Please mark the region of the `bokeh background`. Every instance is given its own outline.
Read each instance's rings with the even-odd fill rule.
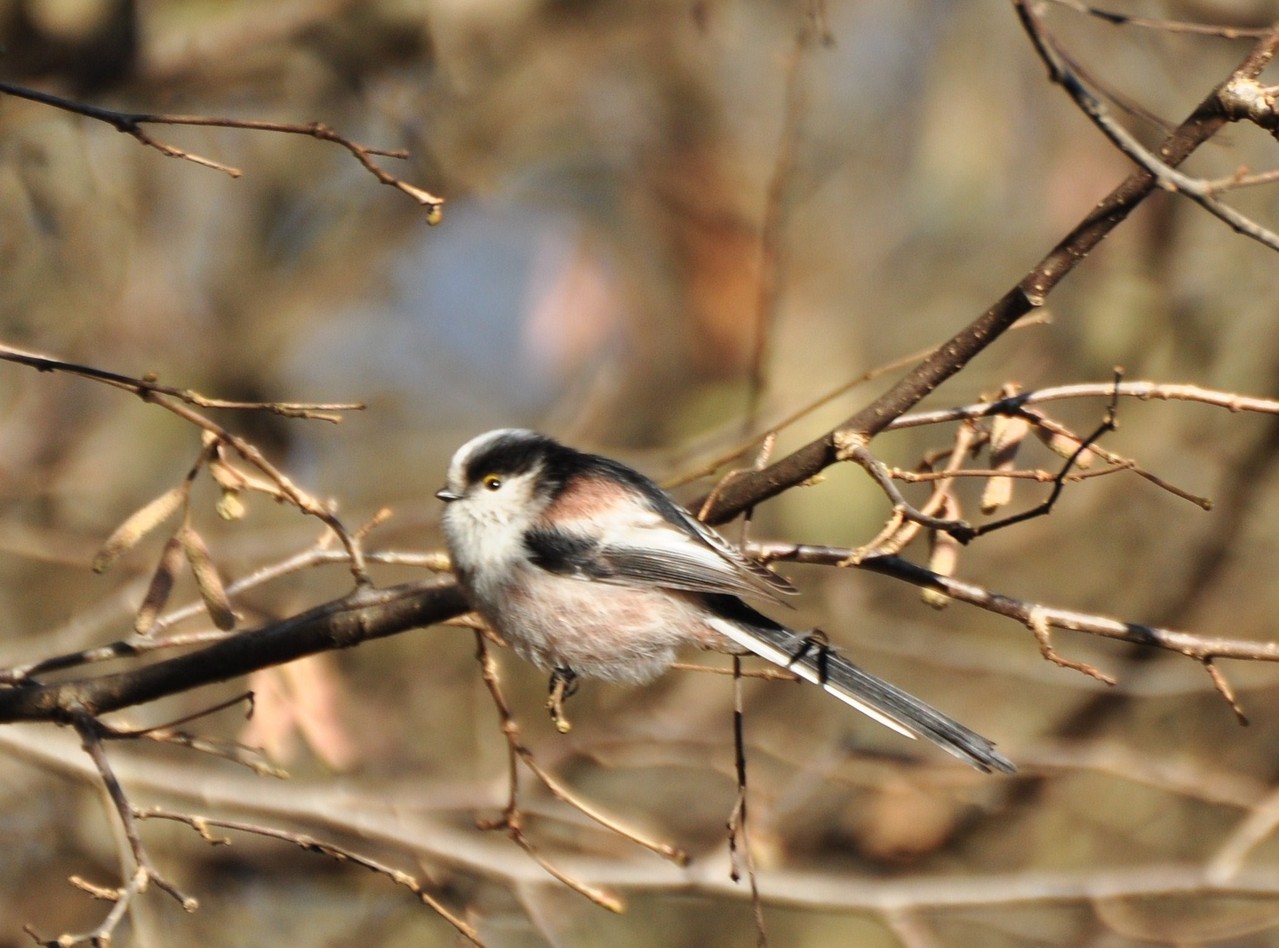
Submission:
[[[1129,171],[1045,74],[1008,4],[883,0],[837,3],[690,2],[385,0],[197,3],[192,0],[4,0],[2,77],[116,109],[324,123],[365,144],[410,151],[387,169],[448,199],[440,226],[336,147],[302,137],[225,129],[150,127],[155,137],[244,170],[240,179],[160,155],[101,123],[0,96],[0,318],[6,343],[230,399],[365,402],[337,426],[247,413],[221,417],[355,525],[390,506],[373,548],[426,552],[439,547],[437,489],[453,448],[489,426],[526,424],[673,478],[863,374],[937,344],[987,308]],[[822,626],[858,660],[995,739],[1024,769],[1017,779],[988,778],[888,734],[808,689],[754,681],[746,686],[752,817],[770,942],[778,945],[1273,944],[1274,887],[1144,899],[1134,881],[1218,864],[1242,827],[1259,827],[1243,869],[1273,880],[1276,853],[1265,814],[1279,769],[1279,668],[1224,663],[1252,723],[1243,729],[1197,663],[1058,633],[1059,651],[1118,676],[1113,688],[1044,661],[1029,631],[972,608],[928,609],[913,588],[854,571],[783,568],[806,592],[795,621]],[[628,899],[618,917],[563,889],[506,839],[473,828],[504,803],[506,751],[465,630],[430,628],[253,680],[259,713],[222,712],[192,727],[265,745],[294,778],[282,784],[176,748],[110,747],[133,799],[322,833],[420,875],[497,946],[751,944],[756,931],[745,887],[727,884],[724,823],[735,800],[729,678],[678,672],[643,690],[587,684],[569,706],[576,729],[561,737],[544,721],[544,675],[503,655],[504,681],[537,758],[593,802],[698,857],[686,877],[527,788],[532,836],[544,853]],[[961,556],[958,575],[1012,596],[1205,634],[1271,640],[1277,633],[1275,423],[1190,403],[1132,403],[1105,444],[1216,506],[1211,514],[1124,474],[1071,486],[1052,516],[984,539]],[[100,541],[130,512],[181,479],[199,450],[198,432],[151,406],[85,380],[0,368],[0,660],[5,666],[124,637],[163,540],[146,541],[103,578],[88,569]],[[1171,195],[1153,196],[1049,298],[1050,322],[1011,332],[926,404],[969,403],[1011,381],[1027,388],[1128,377],[1279,396],[1275,256]],[[249,836],[215,848],[188,830],[144,826],[160,866],[202,903],[192,916],[153,892],[119,934],[137,944],[454,944],[454,931],[385,879]],[[75,743],[50,726],[0,734],[0,946],[93,926],[104,910],[64,881],[73,874],[111,885],[121,870],[112,819]],[[1250,42],[1110,25],[1055,6],[1048,21],[1084,71],[1130,107],[1123,119],[1151,144],[1229,73]],[[753,535],[853,547],[875,534],[888,506],[859,470],[838,470],[757,510]],[[196,518],[224,575],[235,579],[314,543],[318,524],[260,499],[241,523],[221,524],[206,484]],[[346,593],[350,574],[332,566],[284,578],[236,602],[249,626]],[[1218,136],[1189,166],[1209,178],[1270,166],[1274,141],[1241,126]],[[1115,3],[1130,13],[1258,26],[1275,13],[1270,3]],[[812,439],[882,391],[883,378],[854,388],[780,434],[777,455]],[[239,682],[119,716],[132,724],[159,723],[245,689]],[[875,441],[881,458],[906,468],[952,432],[921,429]],[[1274,225],[1275,189],[1238,193],[1237,206]],[[1101,420],[1097,401],[1052,409],[1082,432]],[[769,334],[761,373],[754,371],[761,311]],[[420,570],[382,568],[379,583],[421,576]],[[1028,450],[1029,467],[1059,463]]]

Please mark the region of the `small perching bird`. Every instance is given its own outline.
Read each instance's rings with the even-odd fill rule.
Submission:
[[[651,480],[620,462],[569,448],[544,435],[522,429],[500,429],[480,435],[458,449],[450,464],[446,486],[435,495],[445,503],[444,529],[455,572],[472,606],[519,654],[550,673],[561,690],[579,676],[642,684],[666,671],[683,645],[737,653],[751,652],[811,682],[884,725],[908,737],[922,736],[983,771],[1013,772],[1015,768],[990,741],[900,689],[854,665],[812,634],[791,630],[750,607],[742,596],[775,601],[797,591],[788,581],[750,559],[712,529],[695,519]]]

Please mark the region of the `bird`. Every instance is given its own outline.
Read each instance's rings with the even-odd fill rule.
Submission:
[[[1013,773],[1016,767],[987,739],[901,689],[852,663],[815,631],[796,631],[760,612],[745,600],[780,603],[798,591],[789,581],[755,560],[696,518],[651,479],[617,460],[573,449],[544,434],[521,428],[500,428],[476,436],[458,448],[448,465],[446,484],[435,496],[444,502],[442,525],[454,573],[471,606],[519,655],[551,674],[552,715],[582,677],[641,685],[666,671],[686,645],[736,654],[751,653],[794,673],[904,737],[923,737],[980,770]]]

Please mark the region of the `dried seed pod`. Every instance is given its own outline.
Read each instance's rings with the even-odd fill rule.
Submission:
[[[1063,458],[1069,459],[1080,451],[1074,462],[1074,467],[1085,470],[1091,467],[1096,457],[1095,453],[1090,449],[1079,451],[1082,442],[1081,438],[1059,431],[1052,431],[1042,425],[1036,425],[1034,431],[1038,438],[1051,450]]]
[[[279,485],[273,481],[243,470],[230,463],[219,454],[208,461],[208,468],[213,479],[223,490],[244,491],[255,491],[278,499],[285,499],[285,494]]]
[[[160,612],[167,603],[175,581],[177,572],[183,557],[183,547],[181,539],[176,534],[167,541],[158,564],[134,621],[135,631],[142,636],[150,633]]]
[[[1015,466],[1016,455],[1030,428],[1030,422],[1023,416],[996,416],[992,426],[989,449],[992,469],[999,471],[1012,471]],[[1012,496],[1012,478],[995,476],[988,479],[980,501],[981,512],[988,514],[1008,504]]]
[[[165,492],[132,514],[110,535],[94,558],[91,568],[98,573],[105,572],[121,554],[134,547],[140,540],[174,514],[181,507],[187,496],[187,484],[184,483]]]
[[[220,454],[211,458],[208,463],[209,472],[214,481],[225,490],[236,490],[243,489],[246,484],[246,478],[243,473],[221,458]]]
[[[177,533],[207,612],[216,627],[224,631],[232,629],[236,623],[230,602],[207,547],[199,533],[189,526],[185,526]]]
[[[928,568],[938,575],[948,577],[954,575],[957,565],[960,543],[950,534],[940,530],[930,530],[929,535],[929,557],[927,563]],[[946,608],[950,601],[950,597],[941,591],[925,587],[921,594],[922,601],[938,610]],[[960,511],[958,503],[951,496],[945,503],[941,515],[947,519],[959,519]]]
[[[215,508],[219,516],[224,520],[231,521],[242,519],[246,513],[246,508],[240,496],[240,491],[231,488],[223,487]]]

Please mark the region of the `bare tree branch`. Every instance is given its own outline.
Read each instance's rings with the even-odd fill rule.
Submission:
[[[443,199],[392,175],[374,161],[374,157],[408,158],[407,151],[389,151],[368,147],[349,139],[320,122],[299,124],[191,115],[159,114],[124,112],[91,105],[0,80],[0,93],[24,99],[103,122],[170,157],[186,160],[237,177],[243,174],[240,170],[153,139],[141,127],[150,124],[232,128],[300,135],[334,143],[348,150],[380,183],[393,187],[412,198],[427,211],[427,222],[433,225],[441,220]]]
[[[345,598],[321,605],[293,617],[230,637],[191,653],[130,670],[102,676],[46,685],[32,682],[0,690],[0,724],[21,720],[50,720],[69,723],[77,713],[97,715],[232,678],[318,652],[354,646],[368,640],[436,624],[470,609],[457,586],[449,580],[434,580],[380,589],[361,587]]]
[[[1184,175],[1141,145],[1134,136],[1112,119],[1100,98],[1089,90],[1033,9],[1033,4],[1017,2],[1017,9],[1037,51],[1048,66],[1052,80],[1063,88],[1104,135],[1123,153],[1144,169],[1160,188],[1185,195],[1238,232],[1279,252],[1279,235],[1217,200],[1214,195],[1222,186]],[[1255,76],[1236,73],[1216,92],[1218,112],[1232,121],[1247,119],[1263,126],[1274,124],[1276,117],[1273,96],[1266,93],[1255,80]]]
[[[305,514],[317,518],[333,530],[349,553],[351,570],[357,584],[368,583],[360,536],[348,530],[332,509],[300,488],[250,441],[232,432],[192,407],[210,401],[189,390],[160,386],[150,379],[138,379],[0,345],[0,359],[26,365],[41,371],[64,371],[134,393],[145,402],[158,405],[200,429],[218,442],[226,445],[267,478],[278,490],[278,494]],[[277,403],[250,403],[218,402],[214,400],[213,407],[263,409],[295,417],[322,417],[314,414],[315,409],[333,410],[360,407],[336,405],[320,406]]]
[[[748,474],[727,484],[709,513],[708,522],[719,523],[810,478],[880,432],[961,369],[1026,314],[1043,304],[1049,293],[1159,185],[1156,174],[1140,167],[1093,208],[1088,215],[1006,294],[975,321],[941,345],[890,390],[827,433],[757,473]],[[1261,39],[1220,87],[1214,89],[1158,149],[1168,167],[1175,168],[1230,120],[1221,109],[1219,88],[1234,80],[1256,78],[1279,49],[1279,33],[1271,32]]]
[[[457,930],[460,935],[473,944],[481,945],[478,932],[473,926],[449,910],[412,875],[393,868],[380,861],[331,842],[322,841],[306,834],[297,833],[259,824],[181,813],[156,807],[134,810],[134,817],[139,820],[152,819],[167,820],[186,824],[212,845],[229,845],[230,839],[211,835],[210,828],[223,829],[288,842],[306,851],[326,856],[338,862],[353,864],[383,876],[408,889],[424,904],[428,906]]]

